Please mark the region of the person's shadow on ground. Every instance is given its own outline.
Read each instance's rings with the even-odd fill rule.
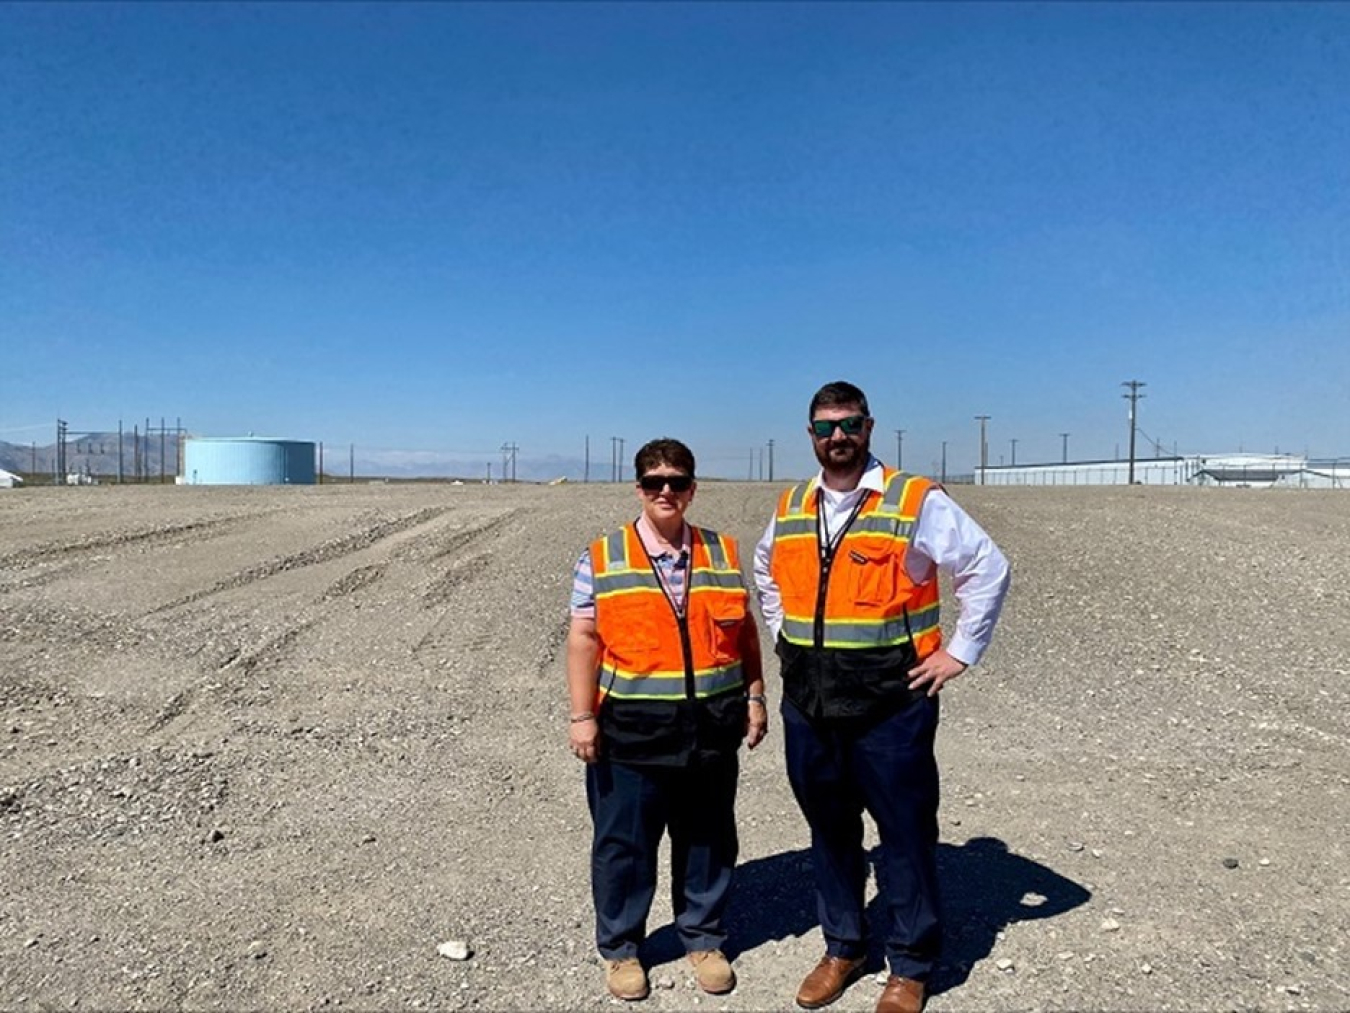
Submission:
[[[964,984],[973,966],[992,952],[997,933],[1012,923],[1056,916],[1083,904],[1092,896],[1087,889],[1041,864],[1010,852],[1003,840],[980,836],[960,845],[939,844],[937,858],[945,930],[941,962],[928,986],[932,996]],[[771,941],[802,936],[819,925],[809,851],[800,849],[746,862],[737,868],[735,889],[725,918],[729,936],[727,951],[730,958]],[[684,954],[673,925],[667,924],[650,937],[645,950],[653,964],[676,960]],[[885,922],[880,902],[875,896],[867,908],[872,934],[868,971],[884,969],[883,943],[875,930]],[[876,869],[876,850],[868,856]]]

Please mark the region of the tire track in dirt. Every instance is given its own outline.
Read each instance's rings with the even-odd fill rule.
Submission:
[[[259,668],[279,664],[291,651],[302,634],[317,624],[317,620],[309,620],[290,626],[250,650],[232,652],[224,662],[218,665],[212,675],[236,674],[247,677]],[[200,694],[205,684],[201,679],[174,694],[151,722],[147,730],[151,732],[159,731],[187,712]]]
[[[386,559],[352,568],[330,584],[299,611],[297,618],[253,646],[241,645],[233,649],[202,679],[175,694],[151,723],[149,731],[158,731],[188,712],[206,682],[222,674],[245,679],[259,669],[279,666],[293,651],[304,634],[335,618],[326,608],[372,587],[383,579],[394,564],[420,558],[435,560],[454,555],[498,534],[523,513],[519,508],[476,526],[457,531],[446,539],[416,539],[395,548]],[[381,541],[431,523],[448,511],[450,507],[432,507],[368,527],[360,532],[321,545],[312,550],[250,568],[202,592],[188,596],[171,606],[161,606],[147,613],[147,618],[173,607],[180,607],[299,567],[331,562],[368,549]],[[466,579],[476,568],[474,564],[491,553],[479,553],[455,568],[455,573]],[[428,540],[436,544],[429,555],[424,547]],[[254,573],[252,580],[241,579]]]
[[[222,537],[275,511],[264,511],[259,513],[156,527],[139,531],[100,532],[73,542],[50,542],[37,545],[25,550],[0,555],[0,571],[12,579],[0,580],[0,594],[47,585],[88,565],[91,554],[115,550],[155,548],[175,543],[190,535],[194,543]],[[49,567],[39,573],[28,572],[45,565]]]
[[[317,546],[267,561],[240,571],[214,584],[155,607],[146,613],[147,617],[172,610],[264,580],[277,574],[330,562],[367,549],[382,540],[431,522],[451,509],[448,505],[421,509],[394,519],[371,525],[357,532],[332,539]]]
[[[177,539],[186,534],[213,536],[276,511],[265,511],[258,513],[164,525],[133,531],[120,530],[97,532],[71,542],[55,541],[37,544],[22,550],[0,555],[0,568],[19,569],[76,554],[134,546],[154,545]]]
[[[382,578],[387,569],[387,563],[358,566],[336,581],[316,600],[316,604],[323,604],[344,598],[376,583]]]

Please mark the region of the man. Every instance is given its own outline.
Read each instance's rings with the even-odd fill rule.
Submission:
[[[833,1003],[862,972],[865,958],[863,810],[873,816],[881,841],[878,880],[885,913],[884,939],[890,975],[876,1007],[877,1013],[919,1013],[940,944],[936,870],[938,774],[934,751],[941,687],[977,662],[988,645],[1010,580],[1007,561],[985,532],[932,481],[886,468],[869,453],[873,423],[863,391],[841,380],[821,387],[810,402],[808,429],[821,470],[817,477],[785,492],[755,554],[754,571],[762,613],[776,641],[783,679],[783,716],[788,775],[796,798],[809,825],[818,908],[827,952],[797,990],[797,1005],[811,1010]],[[951,570],[961,612],[951,644],[944,646],[939,621],[938,567]]]
[[[643,510],[635,523],[594,542],[579,560],[574,576],[567,654],[571,752],[586,763],[586,791],[593,822],[592,879],[597,945],[606,966],[606,988],[619,1000],[645,999],[651,988],[639,955],[656,886],[658,849],[663,832],[669,831],[672,903],[676,927],[700,989],[719,996],[735,988],[736,976],[722,949],[728,936],[722,924],[738,851],[734,812],[740,741],[754,749],[768,730],[759,645],[735,541],[683,520],[696,491],[694,454],[678,440],[660,439],[645,444],[636,454],[637,496]]]

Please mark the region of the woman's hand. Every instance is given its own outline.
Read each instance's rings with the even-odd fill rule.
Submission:
[[[577,716],[572,719],[569,725],[569,746],[573,754],[588,765],[597,761],[600,735],[597,721],[593,715]]]

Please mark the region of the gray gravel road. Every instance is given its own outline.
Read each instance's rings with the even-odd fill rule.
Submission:
[[[579,765],[567,754],[562,655],[569,571],[583,543],[637,513],[628,487],[353,486],[268,489],[145,488],[33,489],[0,494],[0,1009],[612,1009],[593,950],[587,878],[588,827]],[[1350,497],[1343,493],[1144,489],[954,489],[1012,558],[1015,586],[987,661],[944,690],[941,872],[948,911],[947,953],[930,1010],[1350,1010],[1350,679]],[[658,898],[651,947],[657,990],[639,1009],[783,1010],[822,948],[809,888],[805,828],[789,795],[777,730],[742,762],[742,863],[731,921],[741,987],[723,1000],[701,996],[680,960],[665,898]],[[754,543],[767,520],[776,489],[764,484],[705,484],[689,517]],[[880,988],[864,979],[833,1008],[870,1011]],[[449,939],[469,944],[463,962],[437,955]]]

